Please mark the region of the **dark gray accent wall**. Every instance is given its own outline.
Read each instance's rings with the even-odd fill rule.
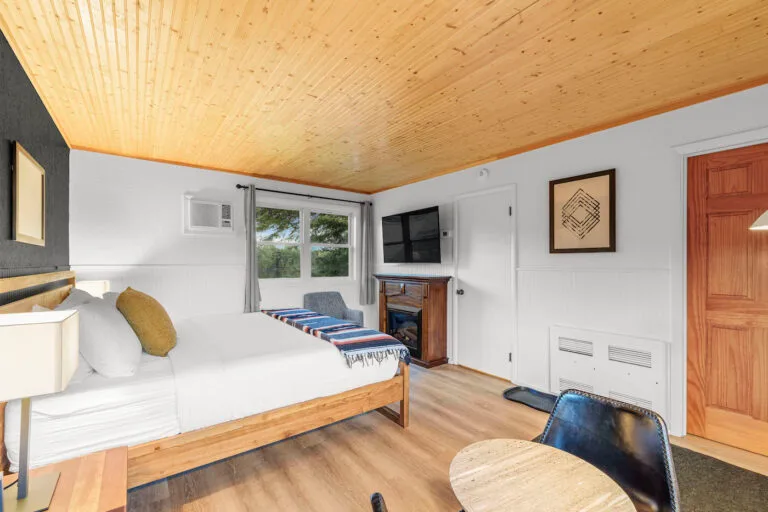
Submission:
[[[69,264],[69,149],[62,136],[8,43],[4,35],[0,32],[0,277],[39,273],[60,269],[67,269]],[[42,165],[46,172],[46,245],[43,247],[12,241],[12,220],[13,196],[11,167],[12,155],[12,141],[18,141]]]

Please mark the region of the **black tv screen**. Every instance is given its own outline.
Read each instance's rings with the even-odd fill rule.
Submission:
[[[441,263],[440,242],[439,210],[436,206],[428,208],[382,218],[382,226],[384,257],[384,263]]]

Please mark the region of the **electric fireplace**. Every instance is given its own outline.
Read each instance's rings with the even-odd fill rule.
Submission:
[[[402,342],[409,350],[412,357],[421,358],[422,349],[422,310],[419,308],[400,305],[387,305],[387,333]]]
[[[428,368],[447,363],[447,322],[448,282],[451,276],[425,276],[394,274],[387,275],[377,274],[376,277],[379,281],[379,330],[396,338],[409,349],[414,364]]]

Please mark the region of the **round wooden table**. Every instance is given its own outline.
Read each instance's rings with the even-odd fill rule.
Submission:
[[[635,512],[635,508],[626,493],[610,478],[600,470],[578,457],[552,447],[527,441],[508,439],[497,439],[475,443],[461,450],[452,461],[450,468],[450,481],[455,494],[466,512],[514,511],[519,512],[568,512],[572,511],[593,512]]]

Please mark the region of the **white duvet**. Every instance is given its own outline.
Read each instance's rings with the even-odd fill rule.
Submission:
[[[327,396],[394,377],[399,362],[394,358],[389,358],[380,365],[368,365],[356,364],[350,369],[340,352],[331,344],[260,313],[214,316],[188,320],[177,326],[180,341],[170,355],[176,380],[178,415],[182,433],[320,397]]]
[[[139,369],[133,377],[107,379],[97,374],[80,374],[63,393],[33,398],[30,459],[32,468],[118,446],[131,446],[243,417],[386,380],[396,373],[398,362],[392,357],[380,364],[348,367],[344,358],[333,345],[260,313],[211,316],[188,319],[177,324],[178,343],[166,359],[143,354]],[[5,440],[12,471],[18,470],[20,402],[15,400],[7,405]]]
[[[66,390],[59,394],[36,397],[31,399],[30,461],[33,468],[116,446],[134,445],[178,434],[180,430],[176,410],[175,386],[170,360],[143,354],[136,374],[130,377],[106,378],[98,374],[78,372]],[[18,471],[18,459],[20,440],[20,400],[8,402],[5,419],[5,440],[12,471]]]

